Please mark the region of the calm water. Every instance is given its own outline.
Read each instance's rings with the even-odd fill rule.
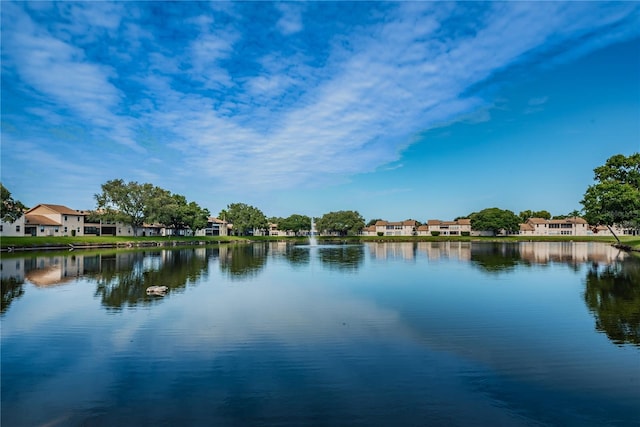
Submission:
[[[254,425],[469,426],[479,425],[528,426],[627,426],[640,424],[640,260],[598,243],[523,243],[517,244],[403,243],[313,247],[273,244],[136,252],[80,252],[2,257],[1,426],[247,426]],[[149,285],[168,285],[171,291],[163,297],[145,295]]]

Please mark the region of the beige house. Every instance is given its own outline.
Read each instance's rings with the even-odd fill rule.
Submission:
[[[377,236],[376,227],[375,225],[365,227],[361,232],[361,235],[366,236]]]
[[[62,205],[40,204],[24,213],[24,231],[23,235],[38,236],[80,236],[84,235],[84,221],[87,213],[83,211],[74,210]]]
[[[520,235],[528,236],[559,236],[563,235],[584,236],[593,234],[592,230],[584,219],[580,217],[570,217],[572,218],[558,219],[529,218],[525,223],[520,224]]]
[[[231,224],[229,224],[225,221],[214,217],[209,217],[208,219],[207,226],[203,229],[195,231],[196,236],[228,236],[230,233]]]
[[[414,220],[409,220],[398,222],[390,222],[382,220],[378,220],[374,225],[375,229],[375,235],[379,235],[380,232],[385,236],[411,236],[416,235],[417,231],[417,222]]]
[[[459,236],[467,233],[471,233],[471,220],[466,218],[453,221],[428,220],[427,224],[428,230],[422,230],[428,235],[433,235],[434,233],[438,233],[443,236]]]

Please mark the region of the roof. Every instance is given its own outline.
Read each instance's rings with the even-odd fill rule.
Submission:
[[[208,222],[216,223],[219,224],[223,224],[227,222],[214,217],[209,217],[208,220]]]
[[[523,223],[525,224],[520,224],[520,231],[533,231],[535,230],[533,226],[532,225],[528,223]]]
[[[46,208],[56,213],[70,215],[80,215],[84,216],[88,214],[83,211],[74,210],[63,205],[47,204],[39,204],[34,207],[28,210],[27,213],[35,210],[40,207]]]
[[[549,220],[542,218],[533,217],[526,220],[529,222],[536,224],[543,224],[548,222]]]
[[[420,225],[422,226],[418,226],[417,231],[428,231],[429,229],[428,225]]]
[[[416,226],[417,222],[417,221],[413,220],[409,220],[393,222],[383,221],[385,220],[380,220],[375,223],[375,226],[384,226],[388,225],[399,226]]]
[[[57,226],[61,226],[62,224],[48,217],[42,215],[32,214],[25,214],[25,224],[34,225],[44,225]]]
[[[433,220],[428,220],[427,224],[430,226],[451,225],[471,225],[471,220],[467,218],[464,218],[453,221],[449,221]]]

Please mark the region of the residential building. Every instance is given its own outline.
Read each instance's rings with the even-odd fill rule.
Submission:
[[[371,225],[362,229],[361,235],[366,236],[377,236],[376,226],[375,225]]]
[[[23,215],[17,219],[13,222],[0,221],[0,236],[5,237],[20,237],[25,235],[25,216]]]
[[[464,234],[471,233],[471,220],[466,218],[453,221],[429,220],[427,221],[428,230],[420,230],[423,232],[427,232],[431,235],[452,236],[459,236]]]
[[[558,219],[529,218],[526,222],[520,225],[520,235],[541,236],[558,236],[563,235],[584,236],[593,234],[592,230],[584,219],[580,217],[569,217],[571,218]]]
[[[207,225],[204,229],[195,231],[196,236],[229,236],[232,225],[223,220],[213,217],[209,217],[208,220]]]
[[[44,204],[40,204],[25,212],[24,219],[24,231],[23,235],[38,236],[80,236],[84,235],[84,221],[87,213],[83,211],[74,210],[62,205]]]
[[[385,236],[411,236],[416,235],[417,231],[416,228],[418,223],[414,220],[409,220],[398,222],[391,222],[380,220],[375,223],[375,231],[377,236],[380,233]]]

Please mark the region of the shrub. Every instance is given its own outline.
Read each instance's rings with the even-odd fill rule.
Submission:
[[[440,235],[440,231],[431,231],[431,235],[434,236],[438,236]]]
[[[377,232],[377,236],[381,237],[384,236],[384,232]]]
[[[462,231],[461,234],[461,236],[470,236],[470,232],[468,231]]]

